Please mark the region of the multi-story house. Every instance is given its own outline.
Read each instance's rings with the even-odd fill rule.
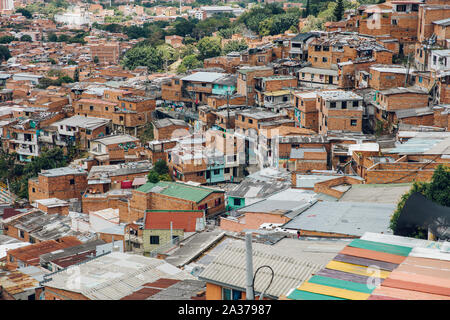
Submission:
[[[308,57],[308,55],[309,45],[314,38],[319,37],[319,33],[313,32],[308,32],[306,33],[300,33],[290,40],[290,49],[289,53],[291,58],[303,61],[307,61]]]
[[[363,98],[353,92],[340,90],[332,90],[328,91],[322,91],[317,93],[317,97],[316,104],[318,111],[319,134],[323,134],[326,135],[329,131],[352,132],[362,132],[363,108]]]
[[[274,75],[273,67],[262,66],[258,66],[248,67],[243,66],[238,70],[237,89],[237,93],[246,97],[246,106],[254,106],[256,99],[255,84],[256,86],[256,77],[268,77]]]

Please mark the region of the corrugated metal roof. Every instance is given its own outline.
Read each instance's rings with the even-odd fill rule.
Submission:
[[[198,202],[200,201],[212,193],[217,192],[224,192],[219,190],[202,187],[194,186],[181,183],[173,182],[161,181],[157,183],[151,183],[149,182],[142,186],[137,189],[138,191],[146,193],[153,192],[177,198],[179,198],[191,201]]]
[[[227,74],[222,73],[210,72],[197,72],[192,74],[185,77],[181,78],[182,81],[189,81],[208,82],[213,82],[222,77],[226,75]]]
[[[390,217],[396,208],[395,204],[364,203],[358,202],[324,202],[318,202],[284,225],[283,228],[310,231],[314,231],[328,233],[336,233],[355,236],[361,236],[368,231],[381,232],[389,234],[393,232],[389,228]]]
[[[276,254],[271,250],[266,249],[267,245],[252,243],[253,255],[253,263],[254,271],[262,265],[268,265],[272,267],[275,274],[272,284],[264,294],[275,298],[285,294],[288,289],[295,285],[308,279],[312,274],[320,269],[321,265],[315,264],[311,262],[280,254]],[[246,283],[246,274],[245,243],[233,243],[226,247],[205,269],[198,277],[202,280],[220,284],[240,289],[241,291],[245,291]],[[271,272],[266,267],[259,271],[255,280],[255,292],[259,293],[265,290],[271,279]]]
[[[145,284],[150,282],[154,282],[161,278],[184,280],[185,279],[195,279],[192,275],[165,262],[159,259],[150,258],[138,255],[115,252],[102,256],[76,266],[72,266],[62,271],[49,276],[50,281],[43,283],[46,286],[79,293],[90,299],[95,300],[118,300],[133,293]],[[76,279],[72,278],[74,274],[80,275]]]

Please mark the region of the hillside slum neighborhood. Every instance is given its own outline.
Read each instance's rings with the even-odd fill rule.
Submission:
[[[84,21],[100,22],[110,13],[102,4],[77,3],[77,10],[60,15],[55,21],[34,15],[30,20],[8,7],[12,1],[1,1],[0,25],[25,24],[28,28],[19,32],[3,27],[0,35],[30,36],[32,41],[13,41],[6,45],[12,56],[0,64],[0,123],[1,153],[5,164],[33,168],[42,159],[61,151],[67,162],[57,167],[56,155],[32,177],[25,169],[15,175],[27,177],[21,192],[13,192],[14,182],[6,178],[0,185],[0,300],[243,300],[247,299],[246,236],[251,234],[253,269],[268,265],[273,271],[261,269],[253,284],[254,299],[279,300],[450,300],[450,208],[417,194],[404,199],[417,182],[430,183],[438,170],[450,170],[450,3],[446,0],[394,0],[379,4],[365,5],[345,14],[342,21],[326,23],[324,30],[259,37],[237,35],[249,48],[202,60],[202,66],[182,73],[152,72],[145,67],[125,68],[119,59],[138,42],[126,35],[93,28]],[[142,17],[172,21],[183,15],[193,15],[200,20],[226,7],[204,7],[194,10],[165,7],[149,17],[135,4],[125,4],[121,10],[131,17],[129,23],[143,24]],[[398,222],[405,226],[416,225],[425,230],[425,237],[404,236],[392,230],[392,218],[402,200],[405,204]],[[91,31],[84,44],[46,41],[45,33],[70,34],[75,27]],[[78,81],[41,87],[52,68]],[[184,46],[183,37],[169,36],[164,40],[173,47]],[[26,4],[28,0],[14,1],[15,6]],[[409,57],[403,64],[396,57]]]

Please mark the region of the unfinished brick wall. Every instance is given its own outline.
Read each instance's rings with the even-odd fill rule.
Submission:
[[[45,285],[44,290],[45,300],[91,300],[79,293],[60,289],[55,288],[46,286]]]
[[[406,183],[416,181],[423,181],[427,182],[431,180],[433,174],[435,169],[440,163],[426,163],[396,162],[394,163],[378,163],[367,170],[365,178],[367,184],[372,183]],[[420,168],[424,167],[424,169]]]
[[[85,191],[87,187],[87,173],[83,173],[76,175],[72,174],[60,176],[49,177],[39,174],[38,181],[34,180],[29,180],[28,186],[29,196],[29,201],[31,202],[42,199],[55,198],[66,200],[73,198],[81,199],[81,196]]]
[[[339,177],[334,179],[328,180],[314,184],[314,191],[317,193],[323,193],[329,195],[338,199],[342,197],[345,192],[342,192],[331,188],[344,184],[359,184],[363,183],[363,181],[346,176],[342,176],[344,177]]]

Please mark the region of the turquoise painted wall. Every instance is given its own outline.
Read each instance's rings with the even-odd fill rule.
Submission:
[[[230,86],[214,84],[213,88],[212,89],[212,94],[217,95],[226,95],[226,94],[228,91],[231,95],[236,89],[236,87],[234,86]]]

